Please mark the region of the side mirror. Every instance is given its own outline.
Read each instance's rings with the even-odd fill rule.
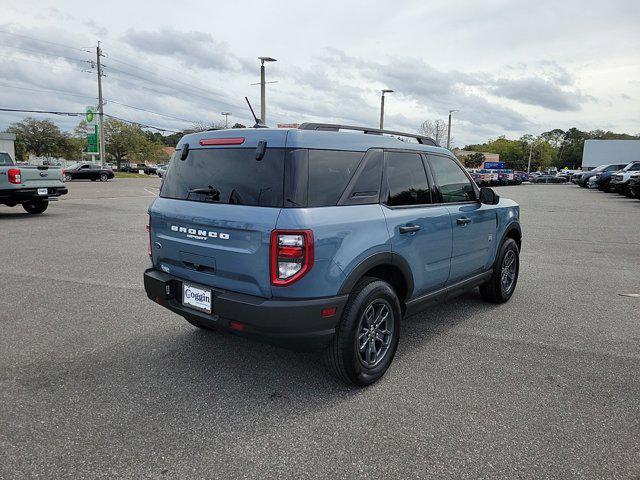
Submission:
[[[480,190],[480,203],[490,205],[494,205],[498,204],[500,198],[493,189],[486,187],[482,187]]]

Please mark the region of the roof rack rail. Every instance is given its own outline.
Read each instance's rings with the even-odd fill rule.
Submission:
[[[339,132],[341,130],[345,130],[360,131],[366,134],[380,135],[385,134],[405,137],[414,138],[421,144],[436,146],[439,146],[434,139],[422,135],[396,131],[374,128],[336,124],[314,123],[303,123],[297,129],[304,130],[327,131]]]

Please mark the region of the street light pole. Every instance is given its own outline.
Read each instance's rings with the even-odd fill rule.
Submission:
[[[229,112],[221,112],[221,115],[225,116],[225,129],[229,128],[228,127],[228,116],[233,114]]]
[[[265,100],[266,94],[265,83],[265,69],[264,62],[273,62],[278,61],[271,57],[257,57],[261,61],[260,74],[261,101],[261,117],[260,119],[263,124],[266,124],[266,105]]]
[[[450,149],[451,129],[452,119],[452,113],[459,111],[457,110],[449,110],[448,121],[447,140],[447,149]]]
[[[381,98],[380,117],[379,129],[380,127],[381,131],[383,129],[384,121],[384,111],[385,93],[391,93],[394,91],[390,89],[384,89],[380,91],[382,92]]]
[[[531,143],[529,158],[528,160],[527,173],[528,174],[530,174],[530,169],[532,154],[533,144],[533,140]]]

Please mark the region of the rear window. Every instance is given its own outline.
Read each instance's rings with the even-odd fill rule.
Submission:
[[[176,151],[166,173],[160,192],[160,197],[203,202],[272,207],[282,207],[283,201],[284,149],[267,149],[263,159],[258,162],[255,158],[255,148],[216,148],[212,149],[191,149],[186,160],[182,161],[180,157],[181,151]]]
[[[13,162],[10,155],[9,154],[4,152],[0,152],[0,165],[5,166],[12,166]]]
[[[336,205],[340,197],[363,157],[364,152],[324,150],[309,150],[308,207],[315,207]]]

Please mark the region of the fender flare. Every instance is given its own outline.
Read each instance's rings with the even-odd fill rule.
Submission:
[[[403,257],[396,253],[392,252],[378,252],[366,258],[351,271],[343,282],[339,292],[340,295],[349,294],[358,281],[363,277],[366,272],[373,268],[378,266],[389,265],[396,267],[401,271],[407,287],[407,293],[406,298],[411,298],[414,287],[414,281],[412,271],[408,263]]]
[[[520,239],[521,240],[522,240],[522,231],[521,227],[519,223],[515,221],[514,221],[507,225],[507,226],[501,240],[501,245],[509,235],[511,232],[515,231],[517,232]],[[520,240],[520,245],[519,247],[521,252],[521,243],[522,243]]]

